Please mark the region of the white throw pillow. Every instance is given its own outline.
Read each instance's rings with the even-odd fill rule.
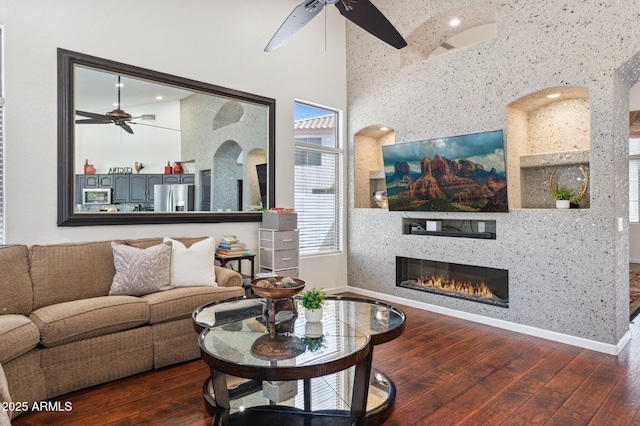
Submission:
[[[171,286],[176,287],[205,286],[217,286],[215,275],[215,241],[213,236],[192,244],[188,249],[182,242],[166,237],[165,236],[164,241],[171,241],[172,245],[171,268]]]

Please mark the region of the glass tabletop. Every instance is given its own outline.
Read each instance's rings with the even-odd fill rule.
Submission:
[[[405,316],[401,310],[380,302],[356,298],[329,296],[325,302],[322,321],[316,324],[305,321],[304,310],[299,299],[295,301],[298,314],[297,318],[286,318],[287,312],[279,312],[285,317],[276,318],[287,331],[270,338],[267,321],[264,315],[266,300],[257,296],[246,296],[234,300],[206,305],[194,312],[194,321],[203,328],[200,338],[200,346],[204,353],[216,361],[246,368],[257,378],[265,378],[264,373],[272,369],[300,370],[306,367],[324,366],[361,353],[365,356],[368,352],[368,343],[379,344],[395,338],[403,331]]]

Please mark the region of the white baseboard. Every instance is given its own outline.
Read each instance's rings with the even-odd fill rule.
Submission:
[[[336,288],[327,290],[327,293],[333,294],[343,292],[349,292],[420,309],[467,320],[524,334],[542,338],[611,355],[618,355],[631,339],[631,332],[628,330],[617,344],[609,344],[578,337],[502,320],[465,312],[417,301],[354,287],[346,286],[348,287]]]
[[[640,263],[640,259],[634,259],[630,258],[629,261],[629,263]]]

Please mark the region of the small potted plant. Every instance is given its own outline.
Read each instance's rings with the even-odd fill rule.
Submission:
[[[574,196],[573,190],[566,188],[559,188],[551,194],[556,201],[556,208],[562,209],[566,209],[570,208],[570,201]]]
[[[321,289],[313,288],[302,293],[302,304],[305,309],[305,317],[308,322],[317,322],[321,321],[322,317],[322,307],[325,303],[326,293]]]

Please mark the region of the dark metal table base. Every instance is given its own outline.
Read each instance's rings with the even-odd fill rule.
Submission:
[[[395,383],[384,374],[372,368],[369,383],[369,400],[375,398],[383,400],[377,405],[367,410],[363,423],[359,423],[350,416],[350,411],[338,409],[328,410],[309,411],[309,402],[306,396],[309,384],[305,383],[305,409],[289,406],[267,405],[246,408],[242,410],[233,410],[229,417],[229,424],[235,426],[263,424],[277,424],[281,426],[320,426],[329,425],[334,426],[359,424],[364,425],[375,425],[383,423],[388,417],[395,400],[396,392]],[[203,391],[206,409],[213,418],[213,426],[218,426],[222,417],[222,411],[216,405],[211,378],[205,381]],[[257,380],[248,380],[229,392],[230,399],[235,400],[262,391],[262,382]]]

